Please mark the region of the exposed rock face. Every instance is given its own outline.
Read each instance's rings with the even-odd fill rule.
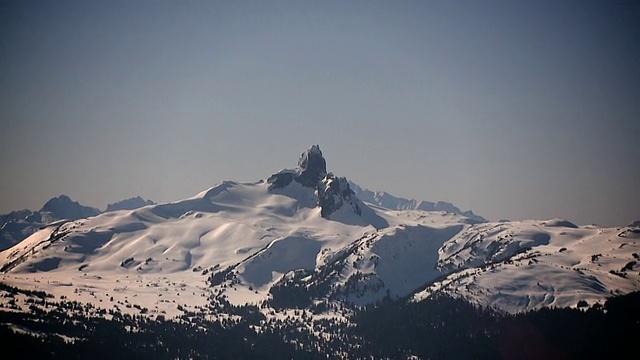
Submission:
[[[313,145],[306,151],[302,153],[298,163],[299,175],[294,179],[303,186],[313,188],[317,186],[320,181],[327,175],[326,166],[326,162],[318,145]]]
[[[322,217],[328,218],[328,216],[340,208],[347,203],[356,214],[361,215],[361,210],[357,202],[357,198],[354,192],[350,189],[348,181],[345,177],[337,178],[331,172],[322,179],[318,185],[317,190],[318,201],[321,208],[321,213]]]
[[[269,190],[282,188],[288,185],[294,180],[302,185],[302,186],[315,189],[320,181],[327,175],[326,166],[326,162],[318,145],[314,145],[302,153],[298,161],[298,167],[295,169],[286,169],[282,170],[268,178]]]
[[[266,180],[269,185],[268,189],[271,191],[285,187],[291,183],[296,175],[295,170],[288,169],[284,169],[275,174],[272,175]]]
[[[267,180],[270,191],[283,188],[295,181],[305,187],[314,189],[318,198],[318,204],[321,208],[321,215],[326,218],[345,204],[349,204],[356,213],[360,215],[361,211],[357,203],[357,198],[354,192],[350,189],[349,184],[346,178],[337,178],[331,173],[327,174],[326,166],[326,162],[318,145],[314,145],[301,154],[297,169],[284,169],[275,174],[271,175]]]

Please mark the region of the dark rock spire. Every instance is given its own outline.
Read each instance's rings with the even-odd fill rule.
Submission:
[[[302,153],[298,162],[299,175],[294,180],[306,187],[315,188],[322,179],[327,175],[326,166],[326,162],[318,145],[314,145]]]
[[[268,178],[269,190],[271,191],[285,187],[293,181],[295,181],[305,187],[314,189],[318,199],[318,205],[321,209],[321,215],[326,218],[346,204],[350,205],[354,212],[360,215],[361,211],[358,205],[356,195],[350,188],[346,178],[339,178],[330,173],[327,173],[326,166],[326,162],[318,145],[314,145],[301,154],[297,169],[286,169],[282,170]]]

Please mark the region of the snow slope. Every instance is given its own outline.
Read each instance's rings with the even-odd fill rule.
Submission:
[[[100,210],[82,205],[72,200],[67,195],[61,195],[47,201],[39,211],[24,210],[18,211],[14,211],[8,214],[0,215],[0,250],[6,249],[18,243],[30,235],[37,231],[43,226],[55,221],[63,219],[73,220],[93,216],[101,212]]]
[[[65,195],[61,195],[47,201],[40,210],[36,211],[26,210],[14,211],[8,214],[0,215],[0,250],[6,249],[18,243],[37,231],[42,227],[59,220],[75,220],[90,217],[102,212],[98,209],[82,205]],[[150,201],[146,201],[138,196],[108,205],[106,211],[110,211],[126,209],[134,209],[154,203]]]
[[[465,298],[476,303],[509,312],[516,312],[543,307],[572,307],[603,303],[606,297],[640,290],[640,228],[634,227],[616,228],[601,228],[594,226],[578,227],[566,221],[552,220],[480,224],[468,229],[442,247],[439,252],[439,267],[453,273],[445,279],[437,282],[414,296],[414,300],[420,300],[440,291]]]
[[[443,292],[504,311],[515,312],[546,306],[576,306],[604,301],[607,296],[639,290],[640,227],[605,229],[589,226],[579,227],[563,220],[479,223],[476,219],[446,211],[392,210],[357,199],[345,179],[326,172],[324,159],[317,146],[302,154],[298,168],[278,172],[265,181],[251,183],[223,182],[190,198],[170,203],[150,205],[137,209],[108,212],[89,218],[50,224],[17,245],[0,253],[0,281],[16,287],[43,290],[56,296],[93,304],[97,307],[135,313],[141,308],[149,308],[148,314],[179,315],[185,310],[218,316],[205,310],[213,299],[239,305],[252,303],[280,309],[295,301],[306,306],[336,302],[363,304],[409,296],[415,301]]]
[[[204,288],[208,277],[202,274],[205,269],[221,269],[238,264],[260,252],[273,260],[260,268],[255,261],[242,267],[240,275],[246,277],[248,286],[261,287],[273,281],[275,275],[302,267],[314,268],[317,255],[324,249],[331,247],[339,248],[360,237],[363,232],[376,230],[365,217],[344,215],[347,221],[331,220],[321,217],[314,190],[293,182],[285,188],[269,192],[267,182],[253,183],[224,182],[191,198],[172,203],[149,206],[131,211],[125,210],[105,213],[88,219],[53,224],[41,230],[11,249],[0,253],[1,269],[5,274],[2,281],[18,285],[26,285],[32,282],[46,280],[56,284],[47,290],[55,294],[75,298],[69,291],[76,286],[59,287],[60,283],[67,284],[88,279],[97,284],[91,293],[104,293],[103,299],[116,288],[126,292],[119,282],[130,283],[127,279],[137,279],[144,283],[159,283],[162,277],[179,278],[178,282]],[[9,274],[19,281],[10,280]]]

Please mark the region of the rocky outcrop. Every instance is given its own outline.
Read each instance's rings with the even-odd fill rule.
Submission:
[[[326,162],[318,145],[313,145],[306,151],[302,153],[298,163],[299,175],[294,179],[303,186],[312,188],[316,187],[321,180],[327,175]]]
[[[348,205],[353,211],[359,215],[361,215],[361,210],[358,204],[356,195],[350,188],[348,181],[345,177],[337,178],[332,173],[328,173],[319,183],[317,189],[318,202],[321,209],[321,215],[326,218],[333,213],[345,205]]]
[[[318,184],[327,174],[326,167],[326,162],[318,145],[314,145],[302,153],[298,161],[298,167],[295,169],[286,169],[282,170],[268,178],[269,190],[273,190],[287,186],[294,180],[305,187],[312,188],[316,188]]]
[[[328,218],[331,214],[347,203],[359,216],[361,212],[355,193],[351,190],[347,179],[335,177],[332,173],[327,173],[326,166],[326,162],[318,145],[314,145],[302,153],[298,161],[298,167],[295,169],[284,169],[275,174],[271,175],[267,180],[269,190],[272,191],[286,187],[294,181],[305,187],[314,189],[318,199],[318,205],[321,209],[321,214],[324,218]]]
[[[289,169],[284,169],[274,174],[267,179],[268,186],[269,192],[277,189],[283,188],[289,185],[293,180],[296,176],[296,171]]]

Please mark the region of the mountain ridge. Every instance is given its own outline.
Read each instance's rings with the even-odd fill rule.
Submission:
[[[481,216],[475,214],[470,210],[463,211],[451,203],[443,201],[432,202],[430,201],[409,199],[395,196],[383,191],[373,191],[362,187],[352,181],[348,182],[358,198],[364,201],[381,206],[388,209],[395,210],[412,210],[435,211],[444,211],[465,216],[478,222],[486,222],[489,221]]]
[[[603,303],[610,294],[625,294],[639,290],[640,227],[602,228],[591,226],[578,226],[562,219],[539,221],[486,222],[451,211],[427,211],[408,208],[392,210],[358,199],[347,180],[326,171],[326,163],[318,146],[312,146],[299,157],[298,168],[281,170],[266,180],[244,183],[224,181],[187,199],[97,215],[93,217],[51,224],[10,249],[0,252],[1,280],[16,286],[31,286],[35,281],[52,293],[101,306],[118,306],[112,302],[133,302],[149,309],[149,316],[203,311],[206,316],[220,316],[216,311],[223,303],[238,306],[259,303],[266,313],[304,309],[370,305],[388,300],[405,298],[419,302],[442,293],[504,312],[519,312],[546,307],[573,307]]]
[[[78,202],[73,200],[67,195],[62,194],[47,201],[39,210],[35,211],[26,209],[11,212],[7,214],[0,215],[0,251],[11,247],[17,244],[46,225],[61,220],[76,220],[93,216],[103,213],[101,210],[88,206],[83,205]],[[146,201],[139,196],[132,198],[123,200],[107,206],[106,212],[127,209],[134,209],[141,206],[152,204],[150,200]]]

